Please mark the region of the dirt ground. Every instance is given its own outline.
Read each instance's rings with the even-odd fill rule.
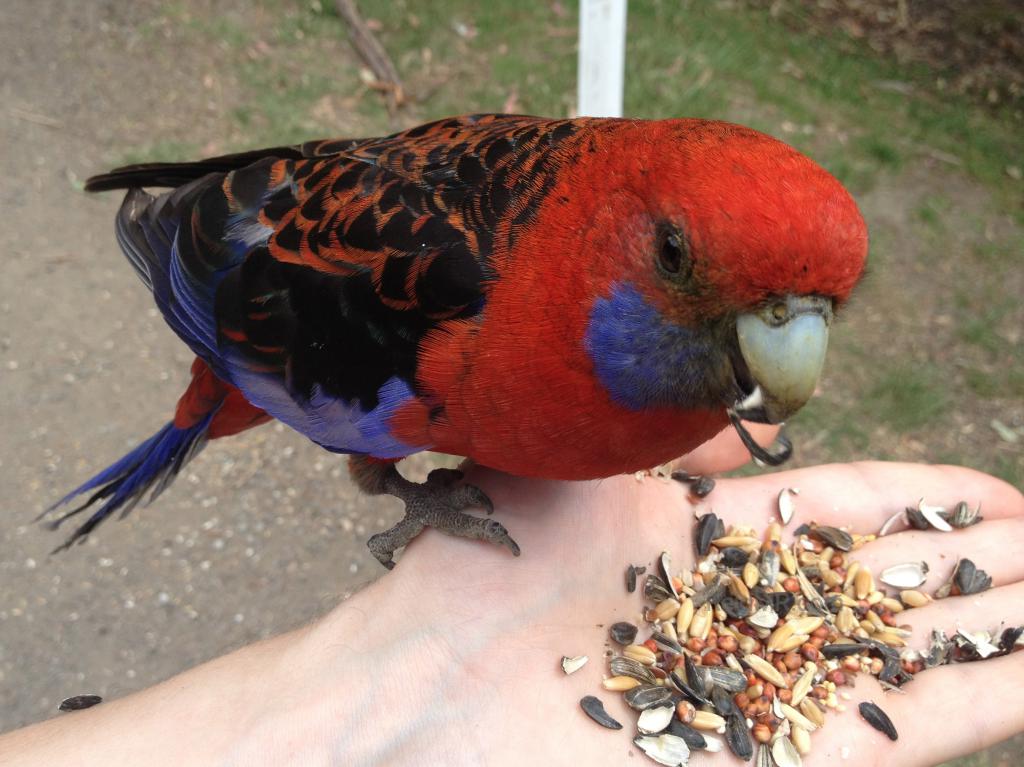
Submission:
[[[63,697],[88,692],[116,698],[239,646],[308,622],[383,571],[365,548],[366,537],[398,519],[398,502],[360,497],[346,477],[343,461],[281,427],[268,426],[209,446],[154,506],[105,526],[83,546],[55,558],[47,554],[60,539],[31,521],[46,506],[157,430],[167,420],[186,380],[190,355],[165,325],[113,240],[117,195],[86,197],[80,181],[135,148],[205,137],[237,136],[238,124],[229,117],[241,92],[217,45],[183,56],[172,41],[155,42],[139,31],[167,5],[155,0],[6,0],[0,32],[0,121],[3,278],[0,289],[0,471],[5,484],[0,518],[0,731],[50,717]],[[890,347],[896,330],[917,340],[912,350],[887,348],[924,362],[965,353],[965,366],[982,363],[949,343],[955,309],[941,298],[966,280],[961,273],[931,266],[925,254],[937,243],[915,235],[917,218],[934,190],[942,189],[964,216],[989,217],[989,193],[941,159],[918,162],[859,199],[882,245],[887,280],[872,279],[864,290],[866,307],[901,306],[898,316],[852,308],[845,330],[863,347]],[[954,411],[951,426],[927,444],[885,431],[869,435],[878,453],[925,459],[980,451],[994,439],[988,423],[997,416],[1024,435],[1024,402],[1012,393]],[[872,375],[855,355],[830,371],[826,386],[841,392],[845,379]],[[804,427],[801,460],[810,462],[836,455],[812,427]],[[1002,317],[1004,336],[1019,344],[1020,305]],[[341,40],[329,53],[341,68],[359,68]],[[1019,447],[1006,445],[1010,468],[1024,466]],[[967,234],[956,234],[942,246],[971,249]],[[1014,223],[994,216],[991,229],[1001,238]],[[362,131],[341,117],[337,134]],[[244,0],[226,0],[216,8],[248,8]],[[222,151],[222,144],[199,142],[208,152]],[[212,8],[215,0],[199,0],[188,5]]]
[[[4,480],[0,535],[0,731],[52,716],[61,698],[84,691],[119,697],[253,640],[299,625],[327,611],[347,593],[382,571],[363,543],[370,534],[398,518],[399,504],[362,499],[347,480],[343,461],[284,428],[264,427],[232,440],[212,444],[154,507],[107,527],[85,545],[56,558],[47,554],[60,539],[31,521],[44,507],[155,431],[168,419],[186,380],[190,355],[159,318],[149,296],[115,246],[112,225],[118,195],[87,197],[76,189],[76,181],[104,168],[114,147],[129,147],[190,130],[210,137],[226,132],[224,104],[200,85],[201,76],[217,63],[174,58],[168,48],[145,49],[136,32],[141,21],[155,14],[157,3],[9,1],[0,28],[0,145],[4,146],[0,198],[6,218],[0,237],[5,266],[0,293],[0,473]]]

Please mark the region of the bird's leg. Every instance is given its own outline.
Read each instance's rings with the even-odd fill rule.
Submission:
[[[405,517],[389,530],[373,535],[368,542],[368,547],[376,558],[388,569],[394,568],[393,552],[407,544],[428,526],[452,535],[485,541],[504,546],[518,557],[520,550],[505,528],[495,520],[480,518],[464,513],[464,508],[481,507],[490,515],[493,511],[493,504],[481,489],[473,485],[459,483],[463,475],[461,471],[449,469],[434,469],[424,483],[411,482],[400,475],[393,462],[378,460],[364,456],[350,456],[350,471],[357,485],[368,494],[391,494],[402,500],[405,505]]]

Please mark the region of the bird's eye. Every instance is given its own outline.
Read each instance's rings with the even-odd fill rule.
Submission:
[[[686,244],[682,234],[675,229],[665,228],[659,235],[657,246],[657,258],[659,267],[666,275],[676,279],[687,277],[690,267]]]

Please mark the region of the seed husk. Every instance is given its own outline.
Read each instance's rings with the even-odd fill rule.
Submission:
[[[756,758],[754,763],[755,767],[775,767],[774,761],[768,744],[759,744],[757,750]]]
[[[644,665],[634,659],[623,656],[614,656],[610,662],[610,669],[613,676],[627,676],[646,684],[654,684],[655,678],[651,671]]]
[[[669,677],[675,687],[687,700],[695,705],[710,705],[710,701],[704,692],[696,686],[689,683],[676,669],[669,673]]]
[[[58,711],[74,711],[86,709],[96,705],[102,702],[102,697],[94,694],[84,694],[70,697],[63,700],[58,707]]]
[[[787,688],[788,684],[783,676],[773,665],[763,658],[753,654],[749,654],[743,658],[743,662],[756,674],[765,680],[780,688]]]
[[[778,578],[781,567],[781,563],[779,553],[774,549],[770,549],[762,553],[758,566],[760,578],[762,583],[769,588],[773,587]]]
[[[585,655],[571,657],[567,656],[563,656],[561,660],[561,665],[563,672],[567,675],[574,673],[585,665],[590,659]]]
[[[731,568],[741,568],[750,560],[750,555],[744,550],[734,546],[724,548],[720,553],[721,557],[720,562],[725,566]]]
[[[715,604],[726,594],[728,579],[716,573],[713,580],[698,591],[691,597],[694,603],[695,609],[699,608],[706,604]]]
[[[926,562],[911,562],[895,565],[885,569],[880,575],[880,580],[891,587],[901,589],[916,589],[926,581],[929,568]]]
[[[853,547],[853,538],[849,533],[836,527],[820,525],[814,525],[810,531],[810,535],[840,551],[849,552]]]
[[[795,505],[794,496],[798,494],[799,490],[795,488],[787,488],[782,489],[779,493],[777,502],[780,518],[783,525],[788,525],[792,518],[795,512]]]
[[[683,738],[666,733],[657,736],[647,735],[639,735],[634,738],[634,744],[643,751],[646,755],[657,763],[671,767],[678,767],[687,763],[689,756],[689,748]]]
[[[779,620],[778,615],[774,609],[769,605],[765,605],[747,618],[747,622],[754,626],[768,630],[774,629]]]
[[[609,729],[617,730],[622,729],[622,725],[608,714],[605,709],[601,700],[593,696],[585,696],[580,701],[581,708],[591,719],[600,725]]]
[[[971,560],[964,558],[959,561],[953,576],[953,583],[959,590],[961,595],[968,595],[982,592],[990,588],[992,584],[991,577],[983,570],[977,568]]]
[[[858,707],[861,717],[877,730],[885,734],[890,740],[895,741],[898,739],[898,734],[892,721],[882,709],[872,702],[861,702]]]
[[[639,711],[660,706],[670,705],[672,698],[672,691],[667,687],[643,684],[625,692],[624,701],[632,708]]]
[[[983,518],[980,514],[980,504],[972,510],[966,501],[961,501],[955,506],[953,512],[949,515],[948,522],[955,528],[964,528],[981,522]]]
[[[623,621],[613,624],[609,629],[609,636],[617,643],[624,646],[632,644],[636,637],[638,632],[638,627],[631,623]]]
[[[697,521],[695,539],[696,550],[698,557],[703,557],[707,555],[714,539],[724,536],[724,524],[721,519],[713,513],[709,513],[700,517]]]
[[[772,755],[777,767],[802,767],[802,760],[798,751],[795,746],[788,737],[782,736],[776,740],[772,746]]]
[[[747,602],[730,594],[721,599],[719,605],[729,618],[740,619],[748,617],[751,612]]]
[[[675,711],[675,707],[671,705],[666,706],[659,706],[643,710],[638,717],[637,725],[638,729],[642,734],[649,735],[654,735],[662,732],[666,730],[674,717]]]
[[[747,728],[745,719],[742,714],[734,710],[728,717],[726,721],[725,739],[730,750],[739,758],[745,761],[749,760],[754,754],[752,741],[749,729]]]
[[[704,475],[700,475],[692,478],[690,485],[692,494],[698,498],[704,498],[712,492],[716,483],[713,478]]]
[[[673,583],[672,576],[671,559],[669,553],[663,551],[660,556],[659,560],[661,571],[661,576],[665,583],[670,593],[675,600],[679,600],[680,596]]]
[[[945,510],[941,507],[926,504],[923,498],[918,503],[917,511],[932,528],[945,532],[952,532],[953,528],[943,517],[942,514]]]
[[[708,731],[721,732],[725,726],[725,720],[720,716],[712,712],[700,710],[698,710],[694,719],[690,724],[693,728],[702,731]]]

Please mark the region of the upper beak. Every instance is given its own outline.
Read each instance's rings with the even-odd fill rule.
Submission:
[[[830,299],[814,296],[789,296],[752,313],[742,315],[737,318],[737,332],[740,352],[754,387],[743,400],[735,404],[733,410],[741,418],[749,421],[775,424],[784,422],[802,407],[813,394],[823,366],[832,316],[832,304]]]

